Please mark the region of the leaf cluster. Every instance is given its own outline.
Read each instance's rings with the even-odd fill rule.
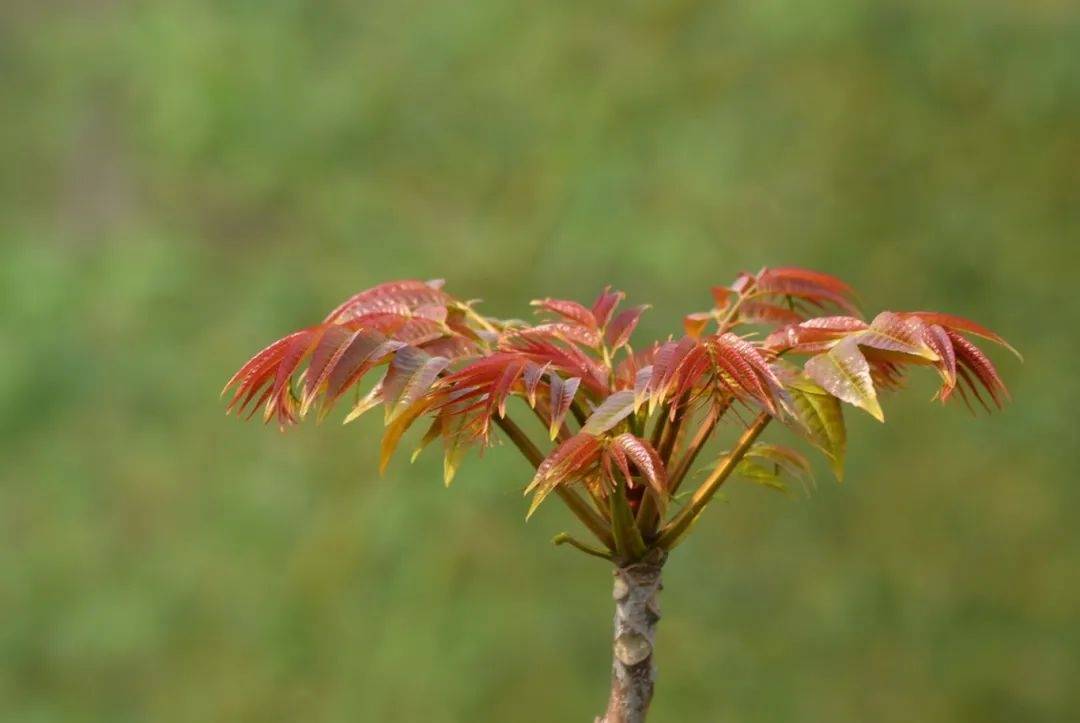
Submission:
[[[850,404],[883,421],[879,393],[900,387],[909,367],[930,366],[942,380],[936,398],[999,408],[1009,395],[994,365],[969,337],[987,339],[1014,351],[1000,336],[967,319],[935,312],[882,312],[867,323],[859,313],[851,287],[829,275],[798,268],[767,268],[713,289],[712,308],[685,316],[683,334],[634,347],[630,341],[646,306],[623,307],[624,293],[606,287],[591,304],[548,298],[535,301],[536,323],[489,317],[444,290],[442,282],[402,281],[383,284],[348,298],[320,323],[285,336],[251,357],[226,384],[229,411],[276,421],[284,429],[314,412],[320,420],[347,395],[353,396],[346,423],[381,406],[385,425],[380,466],[384,470],[406,431],[423,419],[428,425],[412,457],[437,441],[443,448],[445,484],[451,483],[467,451],[493,444],[492,428],[497,426],[536,468],[524,491],[531,496],[529,516],[555,491],[600,543],[598,548],[563,535],[556,540],[620,562],[637,559],[654,548],[670,549],[679,542],[724,481],[735,472],[767,486],[782,487],[781,476],[809,477],[809,465],[798,452],[756,440],[773,419],[791,427],[826,455],[837,477],[841,478],[847,437],[842,404]],[[733,416],[746,429],[690,496],[677,494],[720,421]],[[537,418],[536,434],[528,434],[508,413],[512,397]],[[547,437],[548,452],[541,452],[536,437]]]

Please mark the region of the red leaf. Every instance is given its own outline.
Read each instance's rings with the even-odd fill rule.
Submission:
[[[277,366],[277,371],[273,389],[269,398],[264,417],[267,421],[276,413],[280,424],[284,426],[295,421],[293,414],[291,392],[288,386],[290,378],[302,361],[318,342],[324,331],[324,327],[314,327],[306,330],[306,333],[295,336],[286,349]]]
[[[695,339],[699,339],[707,326],[714,318],[712,314],[708,312],[696,312],[684,316],[684,330],[687,336]]]
[[[610,286],[607,286],[597,298],[593,305],[591,312],[598,328],[604,328],[607,324],[614,310],[623,299],[625,295],[620,291],[612,291]]]
[[[496,409],[500,417],[504,417],[506,412],[506,401],[510,394],[514,385],[521,376],[528,361],[523,359],[516,359],[511,363],[507,364],[502,374],[490,393],[489,406]]]
[[[548,323],[531,327],[525,331],[531,336],[538,337],[552,337],[556,339],[579,343],[595,348],[600,345],[600,333],[593,328],[566,323]]]
[[[992,331],[974,322],[962,317],[936,312],[916,311],[918,312],[908,312],[907,315],[916,317],[928,324],[937,324],[950,330],[960,332],[965,332],[991,340],[1003,346],[1022,360],[1021,354],[1003,338]]]
[[[555,313],[579,325],[592,329],[597,329],[596,319],[591,311],[579,303],[574,301],[553,299],[549,298],[530,302],[535,306]]]
[[[575,377],[564,381],[558,374],[549,373],[549,381],[551,416],[549,432],[552,440],[556,438],[566,416],[572,404],[581,380]]]
[[[525,490],[525,494],[535,492],[534,498],[526,517],[527,520],[551,491],[557,486],[571,481],[583,475],[598,459],[601,448],[600,441],[593,436],[579,433],[563,442],[546,458],[541,462],[533,479]]]
[[[875,317],[868,328],[855,337],[860,346],[922,358],[932,362],[939,360],[937,354],[924,342],[925,326],[918,318],[902,316],[885,310]]]
[[[997,407],[1001,408],[1004,400],[1009,400],[1009,394],[995,367],[985,355],[973,344],[959,334],[951,330],[947,330],[948,337],[952,343],[955,353],[959,371],[968,370],[982,384]],[[978,398],[978,391],[969,375],[962,375],[970,385],[973,392]]]
[[[667,478],[665,468],[658,454],[647,441],[628,433],[623,433],[613,439],[611,444],[621,450],[633,463],[641,475],[645,477],[651,487],[662,497],[666,495]]]
[[[834,292],[849,295],[854,293],[852,287],[837,277],[819,272],[797,267],[779,267],[766,270],[763,274],[771,278],[793,279],[803,281]]]
[[[414,280],[405,280],[385,283],[355,294],[337,307],[326,317],[325,322],[350,320],[365,316],[394,310],[399,313],[402,309],[409,310],[425,306],[436,305],[444,306],[452,301],[451,297],[440,289],[441,282],[426,282]]]
[[[795,353],[818,353],[826,350],[836,341],[855,332],[866,330],[869,326],[860,319],[846,316],[833,316],[810,319],[794,326],[786,327],[770,334],[764,342],[764,347],[775,350],[788,350]]]
[[[649,384],[649,413],[651,414],[656,407],[664,402],[678,380],[678,373],[681,365],[689,353],[697,346],[697,342],[689,337],[685,337],[678,342],[669,341],[661,346],[656,352],[653,364],[653,371]]]
[[[382,384],[382,394],[387,411],[386,422],[390,423],[400,416],[429,391],[440,373],[445,369],[449,362],[445,357],[432,357],[421,350],[407,346],[398,350],[395,354]]]
[[[712,354],[712,360],[722,369],[751,397],[762,403],[769,412],[776,412],[774,401],[776,390],[780,390],[780,383],[756,349],[746,341],[731,333],[727,333],[710,340],[708,347]]]
[[[361,330],[356,332],[352,339],[344,349],[329,374],[323,400],[324,413],[334,401],[365,374],[371,367],[380,362],[405,344],[389,340],[377,332],[369,332]]]
[[[305,388],[301,404],[300,414],[302,418],[306,414],[311,403],[326,382],[332,369],[336,365],[354,335],[345,327],[337,325],[330,325],[314,350],[305,378]]]
[[[615,350],[628,343],[631,335],[638,323],[643,312],[650,307],[643,305],[624,310],[616,316],[606,330],[605,335],[605,340],[610,349]]]
[[[503,339],[501,343],[502,348],[508,352],[523,356],[539,364],[547,364],[565,374],[581,378],[590,389],[599,394],[608,393],[608,373],[591,358],[572,344],[557,345],[545,338],[531,334],[529,330],[523,330]]]
[[[231,410],[239,403],[238,411],[241,413],[263,386],[270,382],[280,361],[295,339],[308,333],[308,330],[301,330],[285,337],[268,346],[255,355],[236,372],[223,389],[222,395],[235,385],[236,390],[226,409]],[[273,388],[272,383],[265,395],[259,398],[256,408],[262,404]]]
[[[804,318],[798,313],[788,308],[766,302],[744,301],[739,307],[738,314],[741,322],[755,324],[767,324],[780,325],[797,324]]]
[[[536,394],[538,386],[544,374],[547,370],[548,364],[541,366],[531,361],[527,361],[523,373],[524,384],[526,396],[530,407],[535,407],[536,403]]]
[[[938,360],[935,365],[943,379],[943,383],[938,395],[942,402],[947,401],[956,385],[957,379],[957,371],[955,351],[947,333],[944,328],[933,323],[925,328],[924,339],[927,344],[938,356]]]
[[[764,292],[803,299],[816,304],[827,302],[856,315],[858,310],[850,298],[851,290],[846,284],[835,277],[803,269],[786,268],[765,269],[757,276],[757,290]]]

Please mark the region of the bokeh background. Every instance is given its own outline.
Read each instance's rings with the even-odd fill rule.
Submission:
[[[499,316],[525,315],[528,299],[549,295],[588,299],[607,281],[654,305],[639,334],[676,332],[683,312],[707,307],[709,286],[764,265],[808,265],[852,280],[869,310],[931,308],[972,316],[1004,334],[1026,353],[1025,364],[995,353],[1017,402],[995,417],[930,405],[930,374],[887,403],[888,425],[850,413],[851,456],[843,486],[821,473],[816,493],[793,499],[735,483],[668,565],[655,721],[1003,722],[1076,720],[1080,713],[1080,570],[1077,342],[1080,214],[1080,6],[1067,0],[544,3],[97,1],[47,3],[7,0],[0,8],[0,720],[16,723],[174,721],[587,721],[604,706],[609,666],[610,575],[602,563],[547,542],[573,522],[554,503],[524,525],[526,466],[505,447],[465,466],[451,490],[442,489],[437,455],[375,475],[376,424],[305,426],[286,434],[226,417],[216,394],[233,369],[263,344],[315,319],[351,292],[387,279],[447,277],[449,289]]]

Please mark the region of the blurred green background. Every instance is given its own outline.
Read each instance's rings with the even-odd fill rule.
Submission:
[[[265,343],[314,320],[351,292],[396,277],[447,277],[449,289],[495,315],[520,316],[537,295],[589,299],[607,281],[654,305],[639,334],[677,332],[682,313],[709,305],[708,287],[764,265],[805,264],[852,280],[869,310],[934,308],[970,316],[1001,332],[1026,354],[1025,364],[995,353],[1017,402],[995,417],[929,405],[931,374],[886,403],[888,425],[851,413],[849,479],[840,487],[822,473],[816,494],[795,500],[736,484],[668,565],[655,721],[1068,721],[1080,717],[1080,552],[1077,432],[1080,229],[1080,6],[1068,0],[937,2],[796,1],[627,3],[219,2],[5,2],[0,12],[0,721],[59,721],[587,721],[604,707],[609,667],[610,575],[602,563],[547,543],[572,522],[554,503],[524,525],[526,466],[505,447],[466,465],[451,490],[442,489],[437,455],[375,475],[376,424],[304,426],[288,434],[225,417],[216,393],[235,367]]]

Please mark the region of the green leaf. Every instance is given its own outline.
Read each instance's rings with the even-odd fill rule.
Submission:
[[[735,471],[740,477],[754,483],[785,494],[789,492],[788,486],[781,480],[780,475],[775,466],[771,467],[754,460],[744,459],[736,466]]]
[[[805,365],[805,373],[836,398],[863,409],[876,419],[883,422],[884,418],[870,374],[869,364],[858,348],[856,337],[850,337],[837,344],[828,351],[813,357]]]
[[[635,405],[635,393],[631,390],[623,390],[612,394],[599,405],[588,418],[580,431],[597,436],[611,429],[633,412]]]
[[[813,481],[812,468],[808,461],[798,452],[779,445],[758,442],[753,445],[736,468],[736,472],[753,482],[786,492],[788,487],[782,480],[786,476],[799,481],[805,488],[807,483]]]
[[[846,444],[846,429],[841,405],[838,399],[829,394],[819,386],[805,377],[800,377],[789,383],[788,389],[793,403],[799,430],[829,458],[833,472],[838,481],[842,481]]]

